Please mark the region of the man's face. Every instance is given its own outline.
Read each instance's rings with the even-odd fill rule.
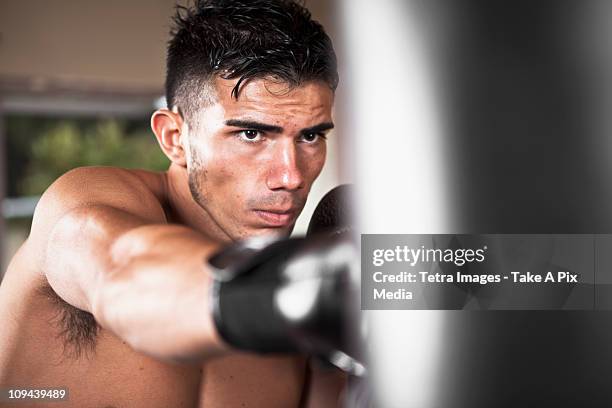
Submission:
[[[237,80],[216,79],[216,102],[204,108],[197,114],[189,136],[188,169],[190,189],[195,200],[205,211],[211,222],[229,238],[236,239],[269,233],[289,234],[305,203],[312,184],[321,172],[326,156],[326,133],[333,127],[331,113],[333,101],[333,91],[324,82],[310,82],[294,88],[265,79],[253,79],[243,86],[238,99],[231,97],[231,91]]]

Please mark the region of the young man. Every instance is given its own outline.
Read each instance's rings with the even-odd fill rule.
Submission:
[[[220,336],[210,310],[211,271],[205,260],[225,245],[244,238],[272,234],[289,235],[326,158],[325,134],[333,127],[331,113],[337,79],[335,55],[329,38],[303,7],[291,1],[252,1],[200,0],[193,9],[179,9],[168,51],[166,87],[168,108],[155,111],[150,122],[161,148],[172,163],[165,173],[109,168],[81,168],[66,173],[47,190],[36,209],[30,236],[12,260],[0,289],[0,387],[69,387],[71,397],[61,406],[172,407],[297,406],[306,400],[307,358],[294,354],[264,356],[234,351]],[[324,381],[332,401],[337,398],[342,382],[332,375]],[[320,383],[314,375],[309,385]],[[320,405],[324,402],[311,399],[309,403]]]

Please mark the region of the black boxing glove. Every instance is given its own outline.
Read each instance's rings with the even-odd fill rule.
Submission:
[[[232,245],[211,258],[209,262],[213,270],[212,310],[217,330],[226,343],[240,349],[258,352],[304,352],[320,356],[350,371],[355,371],[355,362],[346,354],[351,352],[346,333],[346,327],[349,304],[346,300],[355,297],[354,275],[359,261],[358,251],[349,234],[339,234],[334,229],[334,223],[346,232],[349,222],[340,221],[339,212],[334,209],[339,197],[345,196],[347,187],[343,186],[327,194],[316,209],[309,229],[310,237],[289,239],[259,238],[248,240]],[[323,218],[316,214],[326,214]]]
[[[229,344],[240,349],[261,352],[289,352],[298,351],[318,354],[337,349],[344,343],[342,322],[344,293],[348,288],[349,275],[357,258],[354,245],[348,237],[329,237],[301,238],[274,240],[252,239],[233,245],[212,257],[209,262],[213,269],[212,311],[218,333]]]
[[[313,214],[307,230],[307,235],[310,236],[318,234],[328,234],[333,235],[345,233],[352,231],[354,223],[352,209],[352,185],[348,184],[343,184],[332,189],[323,197],[317,206]]]

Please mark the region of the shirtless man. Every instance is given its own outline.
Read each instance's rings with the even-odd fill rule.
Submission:
[[[260,355],[236,351],[220,337],[210,312],[211,271],[205,260],[222,247],[242,238],[274,233],[288,235],[304,205],[311,186],[323,167],[326,154],[325,134],[333,127],[331,113],[337,79],[334,52],[329,38],[304,8],[289,1],[197,1],[193,9],[180,9],[168,49],[166,88],[168,108],[155,111],[150,122],[161,148],[172,163],[164,173],[114,168],[79,168],[64,174],[44,193],[36,209],[30,235],[11,262],[0,288],[0,387],[68,387],[69,401],[48,404],[54,407],[289,407],[305,404],[334,407],[344,380],[333,372],[310,371],[307,358],[298,354]]]

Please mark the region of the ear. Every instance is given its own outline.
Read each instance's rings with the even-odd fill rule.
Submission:
[[[186,152],[182,145],[184,141],[182,137],[183,123],[183,119],[180,113],[166,109],[158,109],[153,114],[151,118],[151,127],[163,152],[173,163],[186,168]]]

